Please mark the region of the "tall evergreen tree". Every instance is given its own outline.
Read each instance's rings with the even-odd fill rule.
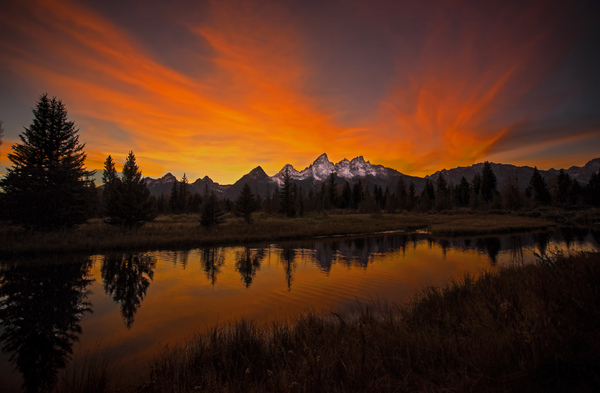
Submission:
[[[405,183],[403,179],[403,177],[400,177],[396,187],[395,197],[396,197],[397,206],[401,211],[405,209],[407,209],[407,191]]]
[[[212,228],[221,224],[225,221],[224,217],[224,213],[218,200],[213,191],[205,200],[200,220],[199,220],[201,225],[208,230],[212,229]]]
[[[68,120],[67,111],[63,103],[55,98],[50,99],[45,93],[40,98],[33,110],[34,118],[32,123],[20,136],[21,143],[17,143],[12,147],[13,153],[7,155],[13,166],[7,169],[6,175],[0,182],[5,194],[3,198],[8,217],[15,223],[28,227],[46,229],[52,229],[71,226],[83,223],[87,218],[88,207],[93,171],[88,171],[84,166],[85,157],[84,145],[79,142],[78,130],[72,121]]]
[[[483,201],[487,203],[491,202],[494,196],[498,194],[497,185],[497,180],[490,163],[487,161],[485,161],[482,169],[480,190]]]
[[[409,185],[409,188],[407,196],[407,207],[406,205],[407,210],[412,210],[414,207],[415,203],[416,191],[414,183],[411,181]]]
[[[294,217],[295,215],[294,206],[295,198],[293,194],[293,184],[291,178],[288,167],[287,166],[284,173],[283,184],[279,194],[280,202],[280,210],[282,214],[286,217]]]
[[[436,209],[441,210],[447,209],[451,207],[451,201],[450,194],[447,181],[443,175],[440,175],[436,182],[437,189],[435,197],[437,198],[435,203]]]
[[[179,180],[175,179],[172,186],[169,201],[169,206],[173,214],[179,214],[181,211],[180,200],[181,202],[179,191],[180,191]]]
[[[179,194],[180,203],[179,201],[181,212],[187,212],[188,204],[188,198],[189,194],[188,187],[189,182],[184,172],[182,179],[179,183],[180,187]]]
[[[585,197],[586,203],[592,206],[600,206],[600,171],[599,171],[592,175],[589,182],[585,188]]]
[[[109,180],[108,184],[105,183],[105,192],[107,188],[111,194],[107,212],[108,217],[105,221],[110,224],[115,225],[125,226],[129,228],[138,227],[142,225],[146,222],[154,219],[156,215],[153,209],[150,193],[144,181],[140,170],[136,163],[135,155],[130,151],[122,170],[122,175],[119,180],[114,173],[112,176],[110,173],[109,157],[105,163],[105,172],[103,178]],[[113,182],[111,185],[110,180],[114,176]]]
[[[258,205],[255,196],[251,190],[250,186],[246,183],[245,183],[241,192],[236,200],[235,205],[235,211],[237,216],[243,217],[247,224],[250,224],[252,221],[252,214],[258,209]]]
[[[563,206],[567,204],[569,200],[569,193],[571,186],[572,180],[568,173],[561,169],[557,177],[556,185],[554,194],[556,203]]]
[[[336,173],[332,172],[329,178],[328,187],[327,189],[328,193],[328,197],[329,205],[332,209],[333,208],[337,207],[337,188],[336,183],[335,174]]]
[[[462,176],[459,184],[456,189],[457,190],[456,195],[456,199],[459,205],[462,206],[467,206],[469,205],[470,197],[470,186],[468,182],[464,176]]]
[[[353,188],[352,193],[353,208],[359,208],[360,204],[364,201],[364,190],[361,181],[359,180],[358,182],[354,184]]]
[[[352,190],[348,182],[346,181],[343,188],[342,193],[342,200],[343,208],[350,208],[352,204]]]
[[[551,200],[550,192],[546,182],[540,173],[536,166],[531,178],[527,190],[528,195],[530,195],[534,202],[544,205],[548,204]]]

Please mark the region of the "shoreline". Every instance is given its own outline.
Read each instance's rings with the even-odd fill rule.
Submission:
[[[198,223],[199,215],[164,215],[138,229],[130,230],[105,224],[101,219],[95,219],[76,228],[52,232],[30,232],[15,227],[5,226],[0,230],[0,256],[13,257],[45,254],[88,253],[111,251],[144,251],[160,249],[178,249],[239,244],[248,244],[269,241],[281,241],[356,236],[366,236],[397,232],[426,231],[434,236],[460,236],[501,234],[542,230],[557,226],[556,222],[544,219],[517,215],[465,212],[446,214],[322,214],[290,219],[258,213],[250,225],[228,213],[225,223],[210,231],[203,230]]]

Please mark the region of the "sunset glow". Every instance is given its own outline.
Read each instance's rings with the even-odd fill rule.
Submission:
[[[407,174],[421,176],[446,168],[489,160],[498,162],[561,167],[583,164],[600,152],[600,79],[592,70],[600,69],[599,55],[589,46],[599,34],[592,12],[549,2],[530,1],[491,7],[441,1],[427,7],[416,2],[324,2],[318,5],[303,2],[249,1],[214,1],[165,7],[161,2],[126,3],[56,1],[10,2],[0,15],[0,79],[4,143],[0,149],[0,173],[5,173],[6,156],[24,126],[31,124],[31,108],[44,91],[63,100],[86,145],[87,165],[98,170],[109,153],[121,164],[129,150],[134,150],[144,175],[160,176],[167,172],[194,179],[207,175],[220,184],[230,184],[260,164],[270,176],[288,162],[301,170],[325,151],[333,162],[362,155],[373,163],[388,166]]]

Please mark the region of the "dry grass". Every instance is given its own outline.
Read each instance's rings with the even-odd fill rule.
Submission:
[[[248,321],[240,321],[224,328],[214,328],[210,333],[196,337],[185,346],[167,351],[155,361],[150,378],[136,390],[143,392],[395,392],[410,391],[437,392],[463,391],[494,392],[585,392],[600,391],[600,257],[599,253],[547,261],[534,265],[506,269],[497,274],[484,274],[478,280],[468,276],[443,288],[429,288],[401,309],[363,308],[356,314],[322,316],[309,314],[288,323],[260,326]]]
[[[470,234],[512,232],[546,228],[554,224],[546,220],[508,215],[472,214],[459,213],[455,214],[385,214],[376,215],[354,214],[316,215],[300,218],[287,219],[260,214],[256,216],[253,224],[248,225],[238,218],[229,215],[224,224],[208,232],[199,226],[198,215],[180,215],[160,216],[154,221],[136,230],[129,230],[108,225],[97,219],[74,229],[52,232],[30,232],[4,224],[0,230],[0,255],[31,254],[77,252],[97,252],[115,250],[141,250],[175,248],[186,248],[220,244],[233,244],[342,235],[370,234],[386,231],[410,231],[418,229],[430,230],[433,234]]]

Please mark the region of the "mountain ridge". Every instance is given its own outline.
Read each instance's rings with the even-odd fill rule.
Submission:
[[[323,153],[310,165],[299,171],[290,164],[285,164],[282,169],[270,177],[261,166],[257,166],[234,183],[229,185],[222,185],[215,182],[207,175],[188,184],[188,191],[202,195],[213,193],[222,198],[235,199],[246,182],[254,192],[263,198],[282,185],[286,168],[293,182],[306,191],[318,189],[334,172],[336,184],[341,185],[347,182],[353,184],[359,181],[371,189],[375,186],[388,187],[393,193],[401,177],[407,186],[412,181],[417,192],[422,190],[427,180],[436,181],[442,174],[449,184],[458,184],[463,175],[470,183],[475,173],[480,173],[484,163],[477,163],[470,166],[444,169],[421,178],[404,174],[392,168],[372,164],[361,155],[349,160],[345,158],[335,164],[329,160],[327,154]],[[527,186],[534,168],[527,166],[518,166],[510,164],[490,163],[497,177],[499,190],[510,182],[516,183],[521,190]],[[587,184],[592,174],[600,171],[600,157],[589,161],[582,167],[572,166],[567,169],[562,169],[581,184]],[[152,195],[157,196],[170,193],[175,177],[170,172],[159,178],[144,177],[144,179]],[[539,170],[550,186],[561,169]]]

